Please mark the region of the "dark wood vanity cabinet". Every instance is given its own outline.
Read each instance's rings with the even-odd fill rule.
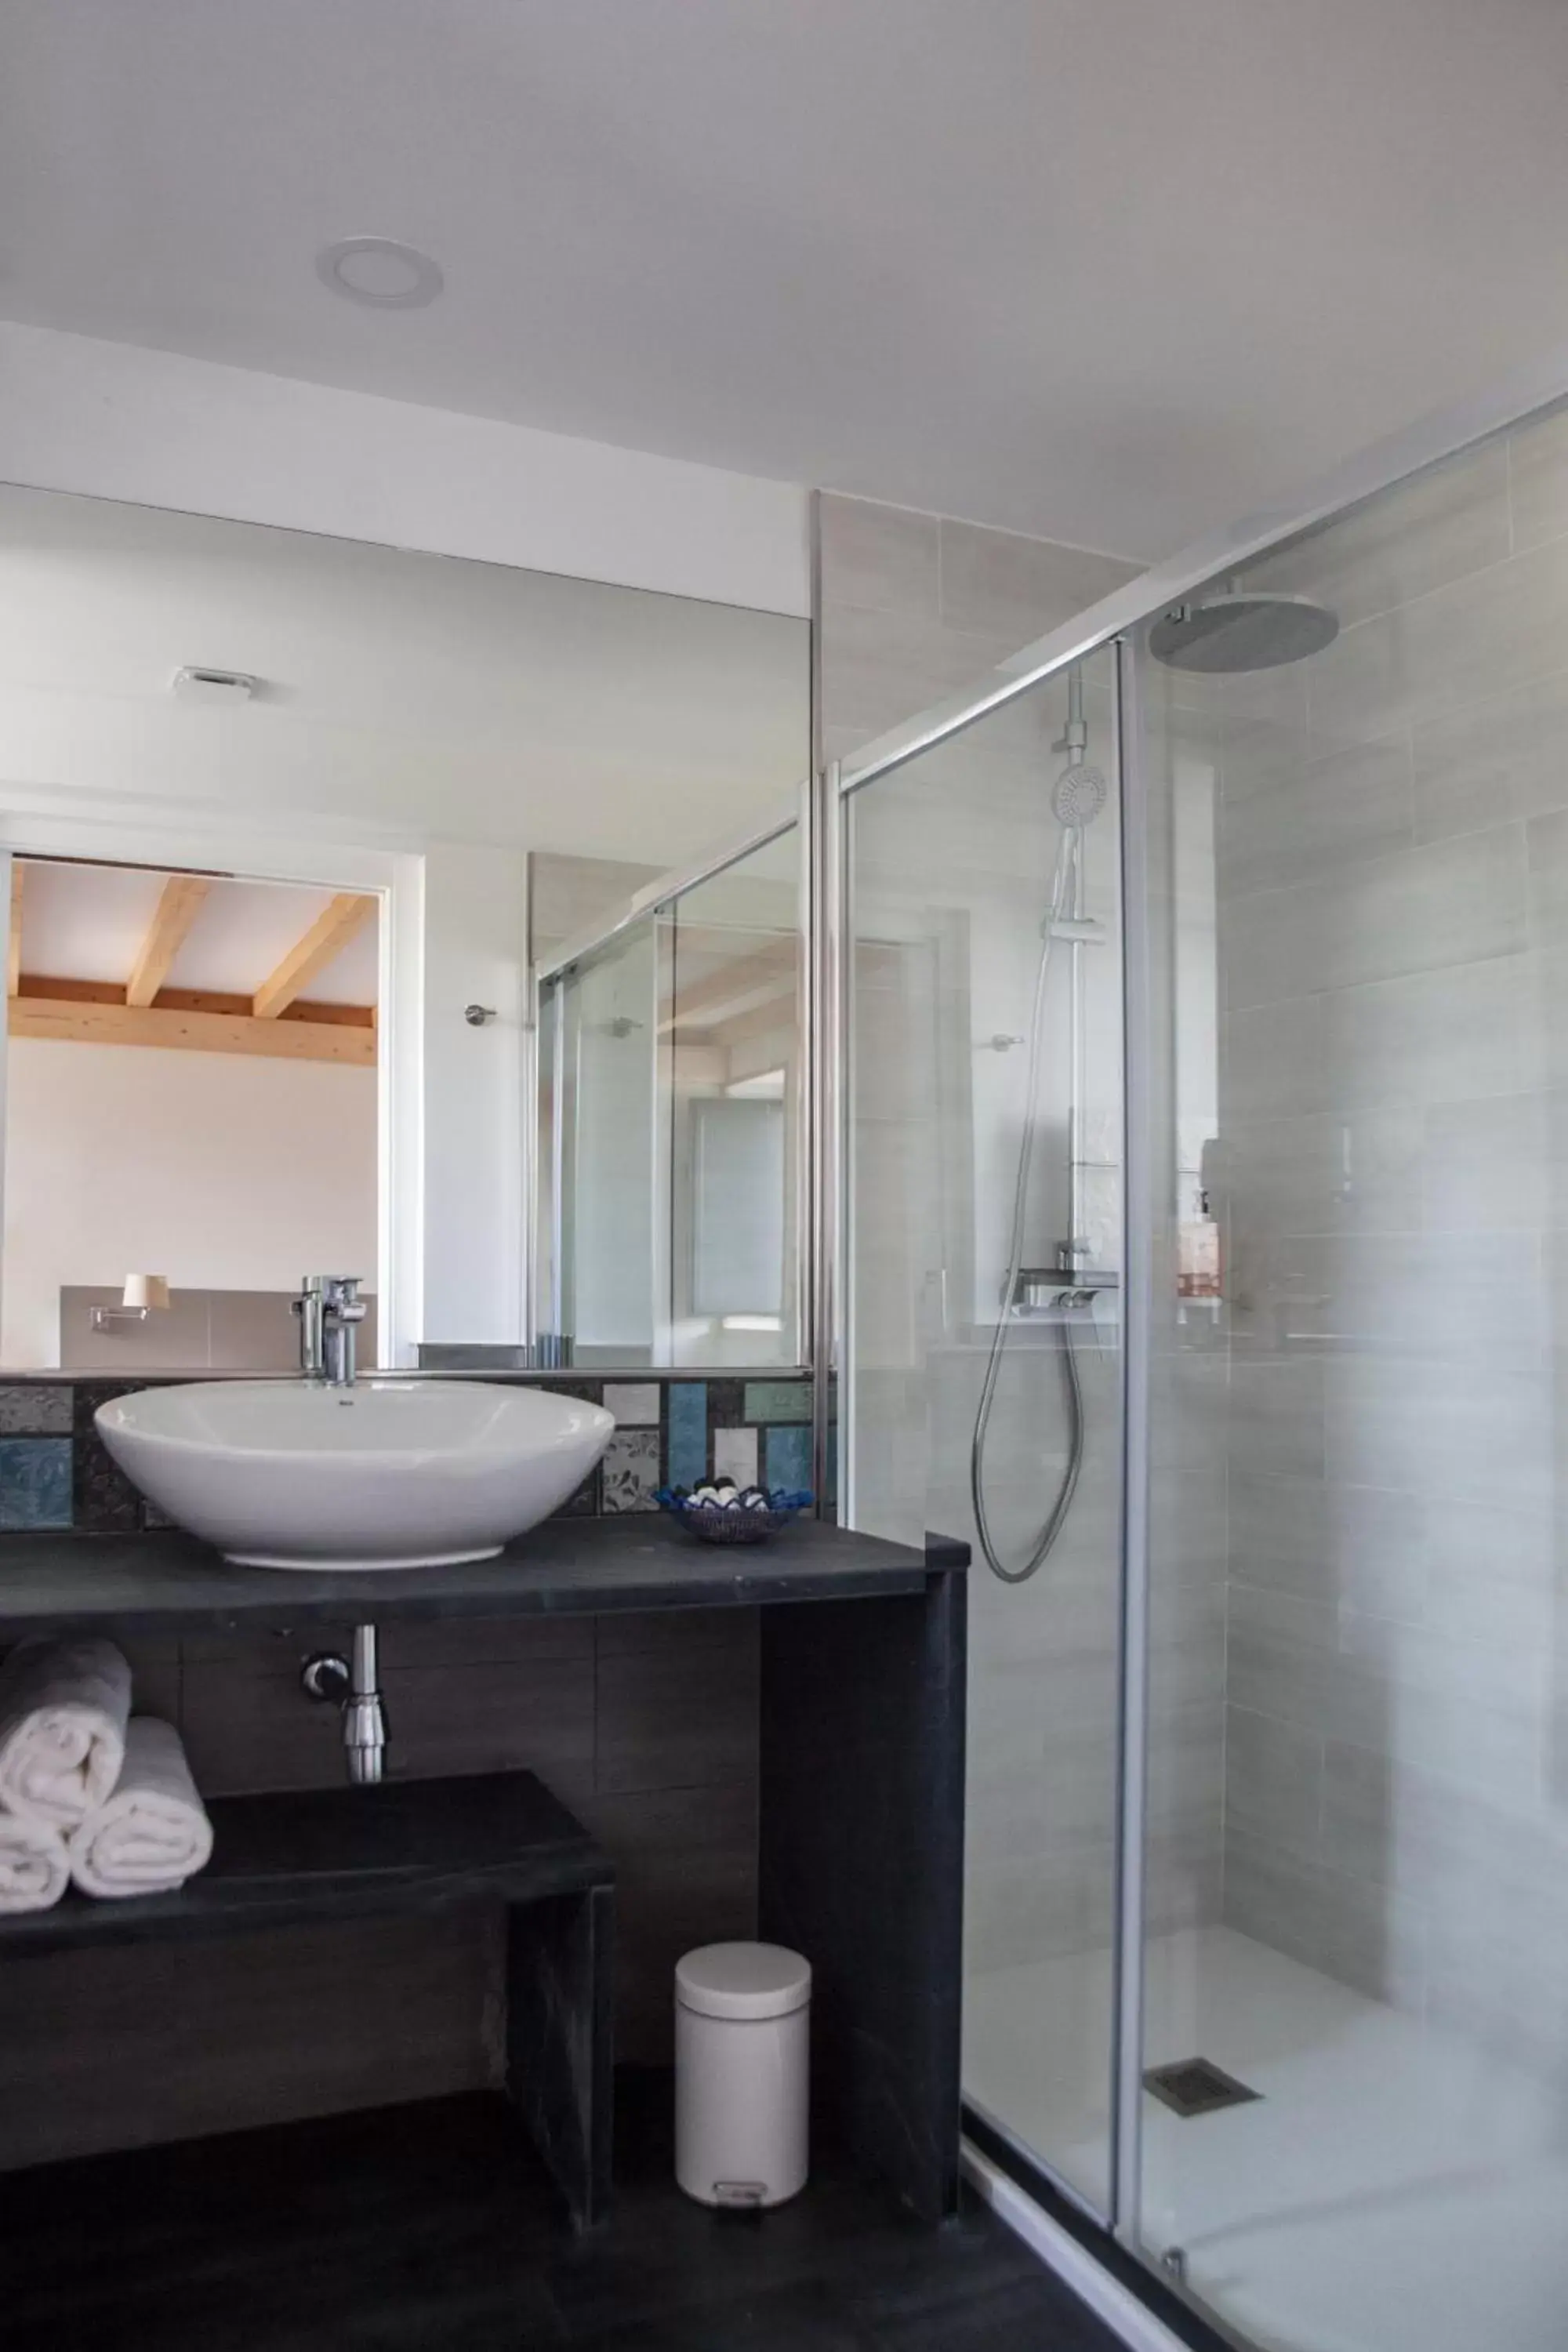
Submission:
[[[805,1522],[759,1548],[706,1549],[662,1520],[550,1521],[493,1560],[456,1568],[346,1577],[239,1570],[180,1535],[0,1537],[0,1644],[47,1630],[92,1630],[126,1639],[338,1628],[349,1618],[416,1627],[458,1617],[520,1620],[754,1610],[759,1628],[755,1932],[804,1951],[814,1964],[813,2091],[815,2120],[929,2223],[955,2209],[958,2186],[966,1549],[936,1538],[922,1552]],[[215,1863],[178,1895],[100,1905],[71,1894],[56,1910],[0,1920],[0,1962],[40,1969],[70,1947],[163,1943],[346,1919],[485,1907],[503,1915],[504,2045],[499,2068],[578,2221],[597,2220],[608,2201],[614,1864],[531,1772],[399,1781],[395,1717],[385,1786],[214,1799]]]

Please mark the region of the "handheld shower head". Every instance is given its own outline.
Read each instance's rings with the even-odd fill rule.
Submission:
[[[1093,765],[1079,764],[1068,768],[1058,779],[1052,790],[1052,809],[1059,824],[1079,830],[1093,822],[1105,807],[1109,788],[1104,772]]]

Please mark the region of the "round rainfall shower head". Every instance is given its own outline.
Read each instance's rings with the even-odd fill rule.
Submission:
[[[1105,774],[1097,767],[1080,764],[1067,769],[1053,785],[1052,810],[1058,822],[1065,826],[1080,829],[1092,822],[1104,808],[1109,793]]]
[[[1217,676],[1265,669],[1299,661],[1322,651],[1339,633],[1339,620],[1332,612],[1306,599],[1284,595],[1237,593],[1211,597],[1199,604],[1176,605],[1151,625],[1148,646],[1157,659],[1175,669]]]

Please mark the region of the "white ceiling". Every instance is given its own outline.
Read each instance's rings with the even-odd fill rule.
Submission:
[[[23,969],[28,975],[121,983],[127,981],[150,927],[165,879],[163,873],[139,868],[28,860],[24,866]],[[215,879],[164,980],[173,988],[252,993],[324,911],[331,892],[250,880]],[[311,982],[305,994],[312,1001],[373,1005],[377,1000],[377,927],[371,922]]]
[[[1553,0],[8,0],[0,27],[0,314],[910,503],[1150,558],[1563,337],[1568,7]],[[323,242],[365,232],[409,239],[440,258],[447,290],[427,311],[367,311],[325,291],[311,266]]]
[[[809,765],[808,628],[804,621],[600,583],[100,500],[0,486],[0,782],[137,797],[166,808],[216,804],[271,825],[331,820],[357,837],[399,828],[418,838],[464,839],[643,859],[659,868],[701,852],[797,784]],[[185,704],[169,691],[174,671],[186,665],[235,668],[260,678],[257,698],[231,711]]]

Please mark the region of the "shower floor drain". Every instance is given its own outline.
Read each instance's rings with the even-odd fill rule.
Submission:
[[[1144,2088],[1179,2116],[1189,2118],[1258,2100],[1261,2095],[1205,2058],[1195,2057],[1151,2069],[1143,2076]]]

